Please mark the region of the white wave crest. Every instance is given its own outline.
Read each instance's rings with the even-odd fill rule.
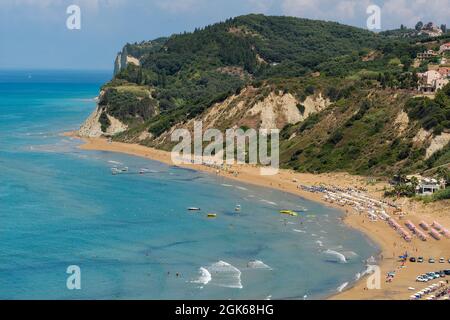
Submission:
[[[348,285],[350,283],[346,282],[344,283],[340,286],[337,288],[338,293],[339,292],[342,292]]]
[[[123,165],[123,163],[117,161],[109,160],[108,163],[116,165]]]
[[[208,284],[211,280],[212,278],[210,272],[205,268],[201,267],[199,270],[199,276],[197,280],[190,281],[193,283],[199,284],[203,286]]]
[[[253,269],[259,269],[272,270],[272,268],[271,267],[267,265],[263,262],[259,260],[253,260],[255,261],[250,261],[247,265],[248,268]]]
[[[242,289],[243,287],[241,281],[241,272],[239,269],[228,263],[223,261],[219,261],[207,267],[202,267],[199,269],[200,275],[199,279],[194,283],[200,283],[204,285],[208,284],[222,287],[231,288]]]
[[[275,206],[277,206],[277,203],[264,199],[262,199],[259,201]]]
[[[325,253],[328,257],[328,260],[333,262],[342,263],[347,263],[347,259],[346,258],[343,254],[333,250],[327,249],[329,250],[324,251],[324,255]]]
[[[233,185],[225,184],[221,184],[222,186],[227,187],[233,187]]]
[[[358,254],[352,251],[344,251],[346,252],[342,252],[342,253],[346,258],[347,261],[352,260],[358,257]]]

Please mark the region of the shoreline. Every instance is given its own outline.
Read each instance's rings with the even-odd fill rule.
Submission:
[[[426,284],[419,284],[414,280],[419,274],[432,271],[427,263],[421,264],[407,264],[407,268],[401,268],[397,258],[406,251],[413,252],[431,251],[435,254],[434,258],[440,259],[439,254],[450,254],[450,245],[447,238],[441,242],[431,243],[431,241],[424,243],[415,238],[410,244],[404,241],[384,221],[370,222],[365,214],[356,214],[351,207],[334,204],[325,201],[322,194],[308,192],[298,188],[299,184],[311,185],[330,184],[346,187],[364,188],[368,189],[366,193],[375,199],[380,199],[385,183],[368,184],[367,178],[343,173],[334,173],[315,175],[295,172],[291,170],[283,169],[275,176],[260,176],[259,167],[250,165],[234,165],[227,171],[215,169],[205,165],[189,164],[182,164],[177,166],[218,175],[244,183],[275,189],[293,194],[326,206],[339,209],[344,213],[342,220],[349,227],[362,233],[378,247],[377,263],[381,271],[381,289],[375,290],[367,290],[366,285],[367,276],[362,277],[340,293],[331,294],[326,299],[349,300],[382,299],[405,300],[414,292],[408,291],[409,287],[421,289],[427,286]],[[87,138],[78,136],[76,132],[70,132],[63,135],[84,142],[78,148],[89,151],[104,151],[120,153],[141,157],[171,165],[174,165],[169,152],[138,145],[118,142],[110,142],[104,138]],[[392,283],[385,283],[385,275],[395,270],[399,274]],[[420,212],[424,212],[434,218],[432,206],[419,205]],[[444,225],[449,226],[450,208],[444,203],[443,210],[446,219]],[[423,216],[416,211],[415,215],[408,215],[408,218],[417,223]],[[406,209],[417,204],[411,202],[402,207]],[[424,258],[428,259],[427,255],[423,253]],[[442,212],[438,205],[437,211]]]

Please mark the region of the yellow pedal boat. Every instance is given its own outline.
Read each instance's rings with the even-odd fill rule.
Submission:
[[[293,217],[297,217],[298,215],[299,214],[291,210],[281,210],[280,213],[282,214],[289,215]]]

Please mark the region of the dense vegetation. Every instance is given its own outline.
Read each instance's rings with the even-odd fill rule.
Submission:
[[[433,130],[436,135],[439,135],[445,129],[450,129],[450,86],[447,86],[437,94],[434,100],[432,100],[426,97],[412,99],[406,104],[406,109],[410,118],[418,121],[425,130]]]
[[[258,88],[256,100],[264,99],[271,92],[289,92],[300,101],[319,92],[332,101],[332,106],[320,113],[314,114],[301,123],[290,125],[282,130],[281,159],[284,166],[301,171],[318,172],[341,170],[354,173],[384,175],[400,171],[425,170],[448,163],[450,159],[450,146],[446,147],[425,160],[426,146],[414,143],[414,137],[421,127],[437,135],[450,128],[450,85],[441,91],[434,100],[427,98],[413,98],[413,90],[417,85],[417,73],[427,70],[427,61],[416,67],[413,62],[417,54],[430,47],[429,39],[407,28],[376,34],[365,30],[336,23],[286,17],[268,17],[261,15],[249,15],[232,19],[194,31],[152,41],[126,45],[123,53],[139,58],[141,66],[130,65],[118,73],[112,81],[104,86],[105,94],[100,104],[108,114],[135,126],[129,130],[145,130],[157,138],[176,124],[184,122],[201,114],[216,102],[220,102],[248,86]],[[401,133],[394,121],[403,109],[411,122]],[[100,120],[105,129],[111,124],[103,113]],[[300,102],[297,107],[302,114],[306,109]],[[437,40],[445,41],[449,35],[444,35]]]
[[[188,33],[173,36],[168,38],[160,50],[153,50],[156,45],[149,46],[153,49],[143,53],[144,44],[136,45],[138,49],[129,46],[125,47],[128,53],[137,51],[143,64],[141,68],[130,65],[116,77],[140,85],[146,85],[155,88],[154,97],[160,102],[161,114],[153,120],[150,126],[150,132],[157,135],[165,131],[173,124],[196,116],[212,104],[238,91],[245,83],[267,81],[282,82],[288,78],[304,76],[311,72],[322,71],[331,76],[345,76],[351,72],[347,65],[359,68],[356,61],[371,50],[388,48],[391,53],[402,49],[388,46],[386,40],[371,32],[356,28],[335,23],[283,17],[266,17],[262,15],[250,15],[233,19]],[[229,66],[240,67],[241,75],[232,74],[223,69]],[[372,63],[371,69],[381,69],[384,62]],[[411,57],[415,52],[405,52]],[[340,56],[343,61],[333,60]]]

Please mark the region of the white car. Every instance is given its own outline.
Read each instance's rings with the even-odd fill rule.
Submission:
[[[422,276],[418,276],[416,279],[416,282],[427,282]]]

